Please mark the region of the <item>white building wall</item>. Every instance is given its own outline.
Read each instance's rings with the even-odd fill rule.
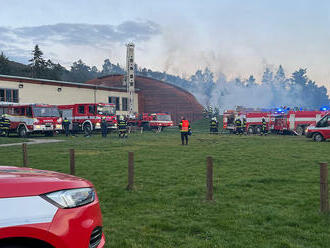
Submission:
[[[122,92],[112,91],[100,89],[94,89],[82,88],[78,86],[73,87],[52,85],[44,84],[38,84],[22,82],[17,82],[7,81],[0,79],[0,88],[14,89],[18,89],[19,93],[19,103],[38,103],[58,105],[63,104],[86,103],[109,103],[109,97],[120,97],[120,111],[116,111],[118,115],[124,114],[124,115],[128,114],[128,111],[122,111],[122,97],[129,99],[129,94],[126,92]],[[136,92],[134,97],[135,107],[135,112],[138,112],[138,97]],[[19,87],[20,83],[23,87]]]

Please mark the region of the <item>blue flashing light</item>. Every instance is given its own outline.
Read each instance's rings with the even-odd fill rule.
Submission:
[[[278,112],[282,112],[284,110],[282,108],[278,108],[277,110]]]
[[[319,110],[323,111],[327,111],[329,109],[327,107],[323,107]]]

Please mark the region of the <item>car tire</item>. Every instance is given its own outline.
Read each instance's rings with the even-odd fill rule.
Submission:
[[[24,126],[20,126],[22,127],[19,127],[18,132],[18,136],[22,138],[25,138],[27,136],[27,132],[25,127]]]
[[[91,134],[92,129],[90,124],[88,123],[86,123],[86,125],[85,123],[83,127],[84,133],[86,136],[90,136]]]
[[[322,142],[324,140],[323,136],[319,133],[316,133],[316,135],[315,133],[313,137],[314,141],[318,142]]]

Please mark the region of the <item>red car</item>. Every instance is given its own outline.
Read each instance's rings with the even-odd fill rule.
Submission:
[[[88,181],[84,179],[65,174],[28,168],[10,167],[0,166],[0,248],[100,248],[104,248],[105,240],[102,230],[102,217],[98,198],[92,184]]]
[[[325,115],[320,121],[317,122],[315,126],[309,126],[306,130],[306,137],[309,138],[313,138],[315,141],[320,142],[330,138],[330,114]]]

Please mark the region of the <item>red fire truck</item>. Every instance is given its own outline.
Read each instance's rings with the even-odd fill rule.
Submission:
[[[111,130],[117,128],[116,108],[114,104],[98,103],[79,103],[81,104],[61,105],[58,106],[60,113],[63,119],[66,118],[71,122],[70,126],[70,130],[77,131],[75,132],[83,131],[87,136],[94,130],[101,130],[101,125],[102,117],[105,117],[108,124],[108,128]]]
[[[171,120],[171,116],[167,113],[153,113],[151,114],[145,113],[141,114],[137,114],[134,119],[130,118],[128,121],[128,125],[143,127],[145,131],[146,130],[157,129],[162,130],[166,127],[174,126],[173,125],[173,121]]]
[[[309,138],[313,138],[314,140],[315,141],[320,142],[330,138],[330,113],[327,113],[321,120],[316,123],[316,125],[312,125],[306,128],[306,137]]]
[[[16,132],[20,137],[25,137],[29,134],[36,133],[42,133],[48,136],[53,136],[55,131],[59,131],[62,130],[62,119],[56,106],[51,105],[37,104],[13,104],[9,103],[0,105],[1,113],[6,114],[6,118],[10,119],[10,128],[9,132],[12,133]]]
[[[261,132],[262,124],[263,117],[266,121],[268,125],[267,129],[271,128],[273,119],[271,111],[246,110],[242,110],[238,111],[234,110],[229,110],[225,112],[224,111],[223,120],[223,128],[230,131],[230,132],[234,132],[235,130],[235,119],[240,118],[242,122],[244,117],[246,120],[246,131],[251,134],[258,134]]]
[[[305,130],[308,126],[313,125],[315,126],[316,124],[326,113],[325,111],[289,111],[285,112],[277,113],[275,111],[274,116],[274,123],[273,130],[277,133],[294,133],[298,135],[303,135],[305,134]]]

